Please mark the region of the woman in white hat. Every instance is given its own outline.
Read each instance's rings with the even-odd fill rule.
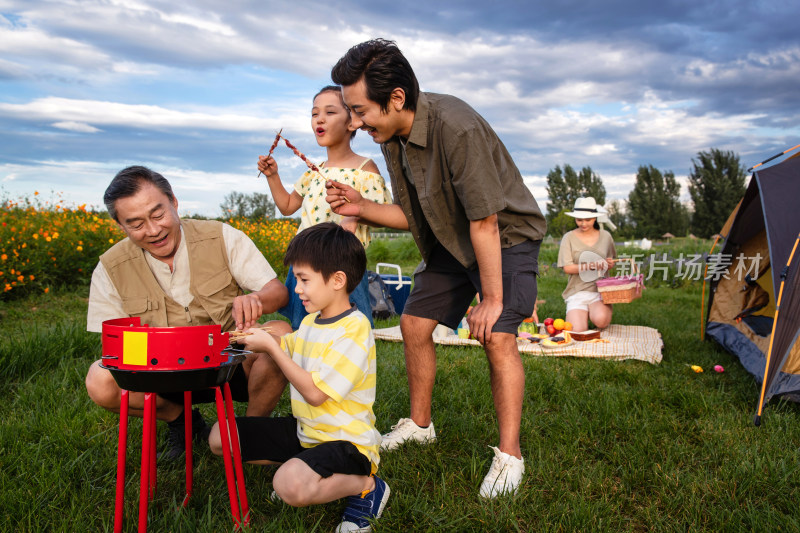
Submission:
[[[562,295],[566,303],[566,320],[572,324],[573,331],[584,331],[588,329],[590,320],[596,328],[605,328],[610,324],[612,316],[612,306],[603,303],[596,285],[596,280],[614,266],[616,254],[613,238],[609,232],[600,228],[599,222],[613,226],[608,219],[605,210],[591,197],[577,198],[572,212],[565,213],[576,219],[577,228],[565,234],[562,239],[559,251],[558,264],[569,277],[568,284]]]

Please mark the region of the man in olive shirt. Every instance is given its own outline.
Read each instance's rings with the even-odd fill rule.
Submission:
[[[432,441],[436,438],[431,419],[431,401],[436,369],[436,356],[432,333],[438,323],[455,329],[478,291],[480,300],[467,317],[470,330],[485,348],[490,367],[492,393],[498,416],[500,439],[490,471],[481,484],[480,496],[488,498],[517,490],[524,472],[519,440],[525,374],[516,343],[517,328],[524,318],[532,314],[537,292],[538,250],[546,229],[545,219],[506,149],[488,123],[463,101],[451,96],[420,92],[413,70],[394,42],[377,39],[353,46],[332,70],[332,81],[341,85],[354,125],[366,131],[381,148],[386,159],[396,203],[384,206],[371,202],[346,185],[329,181],[327,199],[337,214],[357,216],[372,224],[411,230],[426,264],[415,276],[415,284],[401,318],[412,416],[400,420],[384,438],[382,448],[390,450],[409,440]]]

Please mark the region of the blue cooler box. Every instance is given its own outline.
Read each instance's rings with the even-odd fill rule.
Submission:
[[[383,281],[386,285],[392,298],[395,310],[398,315],[402,314],[406,301],[410,293],[412,281],[410,277],[402,275],[400,266],[395,264],[378,263],[375,270],[380,276]],[[386,269],[396,270],[396,273],[390,274],[380,272],[382,267]]]

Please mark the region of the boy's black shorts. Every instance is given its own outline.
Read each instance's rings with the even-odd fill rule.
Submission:
[[[368,476],[371,472],[371,464],[368,458],[363,454],[350,442],[341,440],[322,443],[312,448],[303,448],[297,436],[297,419],[290,417],[236,417],[243,461],[252,461],[265,460],[278,463],[282,463],[292,458],[300,459],[324,479],[335,473]]]
[[[249,398],[247,379],[242,365],[237,365],[231,378],[229,384],[231,390],[232,400],[239,402],[247,402]],[[211,388],[197,391],[192,391],[192,404],[209,403],[215,402],[215,389]],[[172,393],[160,393],[159,396],[172,402],[183,406],[184,396],[183,392],[174,392]]]
[[[466,269],[439,243],[433,251],[423,271],[414,276],[414,287],[403,310],[404,314],[435,320],[455,330],[478,292],[482,295],[480,274],[477,268]],[[502,260],[503,310],[491,331],[516,334],[522,321],[532,315],[537,295],[538,258],[541,241],[526,241],[515,246],[501,250]]]

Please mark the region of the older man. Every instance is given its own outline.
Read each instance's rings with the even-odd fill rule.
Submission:
[[[178,202],[168,181],[158,173],[141,166],[132,166],[120,171],[107,188],[104,199],[108,212],[128,236],[102,255],[92,277],[86,329],[100,333],[104,320],[135,315],[152,326],[184,326],[218,324],[226,331],[233,328],[243,329],[252,326],[262,314],[273,312],[288,302],[288,291],[253,242],[242,232],[217,221],[181,220],[177,212]],[[230,383],[234,399],[248,402],[247,416],[266,416],[273,410],[286,384],[285,377],[266,354],[252,354],[236,371]],[[163,457],[176,458],[184,451],[184,419],[182,393],[160,395],[157,401],[156,416],[168,423],[168,445]],[[90,368],[85,381],[89,395],[97,405],[114,412],[119,412],[121,392],[112,375],[95,361]],[[208,428],[196,408],[193,412],[193,435],[199,440],[207,436]],[[130,393],[130,415],[141,416],[144,403],[142,393]],[[213,390],[193,392],[193,403],[213,401]],[[292,331],[288,324],[277,321],[273,328],[277,335]]]

